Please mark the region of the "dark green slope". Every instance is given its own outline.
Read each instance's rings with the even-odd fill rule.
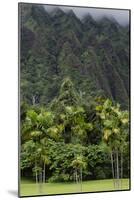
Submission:
[[[129,28],[120,26],[115,20],[104,17],[99,21],[96,22],[89,14],[81,21],[77,18],[72,10],[66,13],[59,9],[54,10],[52,13],[48,13],[43,6],[32,5],[28,4],[21,4],[21,81],[21,100],[31,104],[46,104],[57,95],[62,81],[66,77],[70,77],[72,80],[78,92],[88,99],[90,95],[94,96],[99,94],[103,94],[119,102],[126,107],[128,103],[129,93]]]

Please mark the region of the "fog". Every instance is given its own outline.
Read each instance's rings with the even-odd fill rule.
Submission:
[[[70,7],[61,6],[47,5],[43,6],[45,7],[46,11],[51,12],[56,8],[59,8],[65,12],[68,12],[69,10],[73,10],[76,16],[81,19],[86,15],[89,14],[96,20],[98,20],[105,16],[109,18],[113,18],[120,24],[124,26],[128,24],[129,24],[129,10],[113,9],[109,9],[93,8],[89,8],[85,7],[87,8],[79,7],[74,7],[68,6]]]

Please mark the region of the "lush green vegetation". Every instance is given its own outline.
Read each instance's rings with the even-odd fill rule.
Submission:
[[[83,20],[79,20],[72,11],[65,13],[59,9],[54,10],[53,13],[48,13],[43,6],[21,4],[21,84],[21,100],[26,102],[29,104],[39,104],[46,105],[58,94],[61,83],[66,76],[70,77],[73,81],[77,90],[83,98],[89,100],[89,95],[95,96],[101,94],[120,103],[125,109],[129,107],[128,103],[129,97],[129,27],[121,27],[116,21],[105,17],[100,20],[102,21],[96,21],[88,14]]]
[[[76,184],[71,182],[72,183],[47,183],[42,185],[41,192],[38,190],[40,190],[38,186],[33,182],[27,181],[22,181],[21,186],[21,195],[24,196],[35,195],[41,195],[47,194],[45,195],[52,194],[58,194],[71,193],[75,193],[80,192],[80,185]],[[92,181],[84,181],[82,187],[82,192],[89,192],[106,191],[111,191],[115,190],[113,186],[112,180],[97,180]],[[126,179],[124,179],[122,180],[123,184],[122,189],[124,190],[128,190],[129,188],[129,181]]]
[[[21,178],[27,178],[27,182],[22,181],[21,186],[21,195],[66,193],[71,192],[117,190],[128,189],[129,170],[129,110],[128,112],[129,89],[128,78],[129,80],[128,27],[122,27],[117,23],[108,19],[102,19],[101,23],[95,21],[88,15],[82,22],[77,18],[72,11],[65,13],[60,10],[54,11],[51,15],[46,12],[43,7],[26,4],[22,4],[21,15],[22,26],[21,35],[21,88],[21,151],[20,157],[21,163]],[[121,52],[124,56],[122,60]]]
[[[22,176],[32,176],[35,180],[36,184],[41,186],[44,182],[69,182],[71,181],[81,185],[82,189],[83,180],[113,178],[114,188],[117,189],[122,189],[122,183],[121,179],[125,177],[129,177],[129,167],[128,163],[129,159],[129,137],[128,130],[129,120],[128,111],[122,111],[119,104],[113,104],[111,100],[102,98],[96,98],[90,107],[83,101],[75,90],[72,83],[68,77],[61,85],[59,96],[54,99],[48,107],[32,106],[26,109],[26,105],[21,107],[22,113],[22,123],[21,130],[22,134],[21,163]]]

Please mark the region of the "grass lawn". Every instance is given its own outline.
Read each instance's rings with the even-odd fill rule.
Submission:
[[[39,186],[39,183],[37,186],[34,182],[27,180],[22,180],[20,186],[20,194],[21,196],[40,195],[58,194],[69,193],[74,193],[81,192],[81,188],[80,184],[70,183],[46,183]],[[107,180],[83,181],[82,186],[82,192],[87,192],[104,191],[110,191],[114,190],[113,183],[112,179],[105,179]],[[123,179],[122,182],[122,190],[128,190],[129,188],[129,179]]]

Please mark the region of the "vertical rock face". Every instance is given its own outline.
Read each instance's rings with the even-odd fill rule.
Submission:
[[[94,95],[102,93],[116,101],[122,104],[123,107],[127,107],[129,98],[129,27],[123,27],[114,20],[106,18],[102,18],[100,21],[96,21],[88,14],[81,22],[72,10],[66,13],[59,9],[54,10],[50,13],[41,6],[30,4],[20,4],[21,26],[21,98],[30,104],[32,103],[32,96],[36,96],[40,104],[45,104],[57,95],[58,90],[63,78],[68,77],[73,81],[77,89],[87,96],[91,94]]]

